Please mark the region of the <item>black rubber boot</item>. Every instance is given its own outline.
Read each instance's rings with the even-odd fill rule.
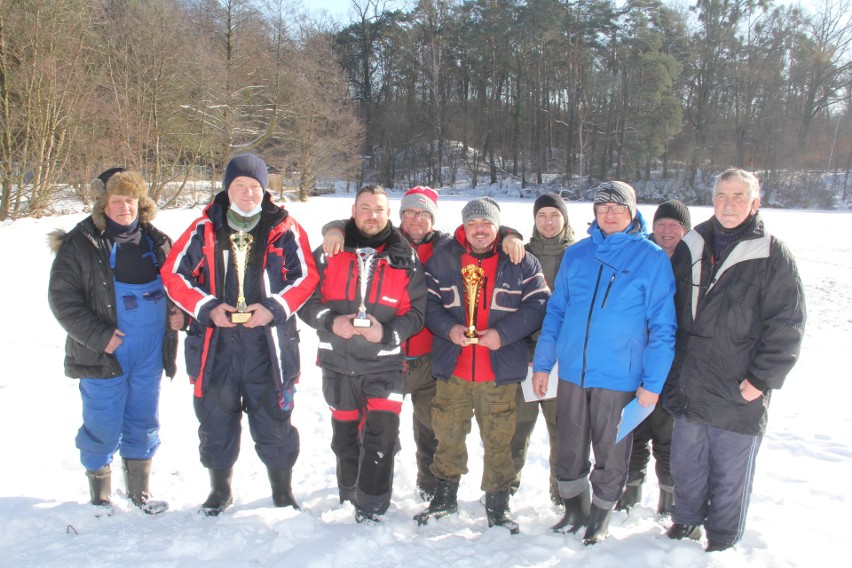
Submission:
[[[151,466],[151,459],[144,460],[128,459],[123,459],[123,466],[127,496],[133,504],[135,506],[147,514],[155,515],[160,514],[168,510],[169,506],[166,501],[154,500],[150,499],[149,483]]]
[[[435,494],[427,508],[413,518],[421,525],[427,524],[429,518],[439,518],[454,513],[458,512],[457,494],[459,483],[438,478],[436,485]]]
[[[509,512],[509,489],[497,492],[486,492],[486,513],[489,527],[500,526],[508,529],[512,535],[519,533],[519,525],[508,516]]]
[[[355,517],[356,522],[360,524],[365,522],[372,523],[382,523],[382,517],[379,513],[371,512],[356,506]]]
[[[700,525],[687,525],[675,523],[667,530],[667,538],[678,540],[687,539],[697,541],[702,537],[702,529]]]
[[[296,510],[301,510],[292,493],[291,485],[292,469],[277,470],[267,467],[272,493],[273,502],[276,507],[292,507]]]
[[[616,504],[615,510],[622,511],[626,511],[641,502],[642,494],[642,485],[627,485],[621,497]]]
[[[110,499],[111,491],[111,469],[109,463],[103,467],[97,470],[86,470],[86,474],[89,484],[91,504],[98,506],[109,507],[111,503]]]
[[[583,538],[583,544],[587,546],[596,544],[607,538],[609,521],[613,510],[609,508],[605,509],[596,505],[592,505],[585,534]]]
[[[564,512],[563,518],[550,529],[554,532],[561,532],[576,533],[583,526],[587,524],[590,512],[591,504],[590,492],[587,490],[582,493],[573,497],[566,499],[563,498]]]
[[[674,502],[674,492],[661,489],[659,495],[657,510],[657,514],[660,516],[670,516]]]
[[[718,552],[727,550],[735,548],[735,543],[727,541],[716,541],[709,538],[707,545],[705,549],[706,552]]]
[[[231,488],[231,484],[233,468],[229,468],[222,470],[209,469],[211,491],[207,499],[202,505],[199,512],[205,516],[212,517],[218,516],[233,503]]]

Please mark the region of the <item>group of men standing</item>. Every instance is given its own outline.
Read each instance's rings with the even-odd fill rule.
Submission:
[[[79,379],[85,420],[77,439],[95,505],[110,506],[109,465],[116,450],[123,456],[132,503],[153,515],[168,508],[148,494],[149,463],[159,443],[156,406],[162,370],[174,375],[175,330],[185,329],[186,368],[193,384],[202,464],[209,470],[211,491],[200,512],[215,517],[232,504],[231,477],[239,451],[241,414],[246,411],[256,451],[268,470],[274,505],[298,507],[292,491],[292,469],[299,452],[299,436],[290,419],[300,368],[295,314],[317,331],[323,395],[330,408],[339,502],[352,502],[357,522],[379,522],[390,505],[403,396],[413,399],[418,493],[430,505],[414,518],[420,524],[457,512],[459,480],[467,470],[466,438],[475,416],[484,448],[483,492],[488,525],[520,531],[509,512],[539,409],[545,415],[550,443],[550,499],[565,510],[554,530],[576,532],[583,528],[585,545],[605,539],[612,510],[637,504],[652,439],[661,491],[658,511],[673,515],[669,537],[699,539],[704,526],[710,551],[728,549],[740,540],[771,389],[779,389],[797,357],[805,320],[802,286],[789,250],[762,227],[757,179],[740,169],[723,172],[713,189],[714,217],[691,230],[688,208],[675,201],[660,206],[651,240],[631,186],[614,180],[596,187],[590,236],[576,243],[563,200],[552,194],[541,195],[533,206],[535,229],[525,249],[517,232],[501,225],[499,204],[487,197],[472,199],[462,209],[462,223],[449,235],[433,229],[439,196],[429,187],[413,187],[401,200],[399,229],[393,226],[387,192],[370,184],[357,191],[351,217],[325,226],[323,245],[312,252],[304,229],[269,195],[266,164],[256,156],[244,153],[228,161],[221,191],[174,244],[150,225],[153,210],[140,175],[121,171],[105,171],[93,214],[67,235],[56,233],[49,298],[56,317],[68,332],[66,374]],[[633,399],[655,410],[635,434],[615,443],[623,407]],[[543,397],[549,380],[558,380],[557,399],[527,402],[518,388],[531,369],[533,389]]]

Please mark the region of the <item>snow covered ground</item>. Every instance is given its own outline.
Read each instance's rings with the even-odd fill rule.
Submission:
[[[317,340],[313,330],[302,324],[302,376],[293,419],[301,434],[302,452],[294,471],[294,491],[303,511],[273,508],[266,473],[244,428],[243,450],[234,475],[235,506],[220,518],[201,518],[195,511],[208,493],[208,475],[198,461],[196,423],[191,404],[191,389],[182,368],[182,346],[177,379],[163,381],[161,399],[162,445],[154,461],[151,486],[156,498],[168,500],[172,510],[154,519],[134,510],[116,493],[114,516],[96,519],[88,505],[87,483],[73,442],[81,414],[77,382],[62,375],[64,334],[49,312],[45,294],[52,257],[45,244],[45,234],[54,227],[72,228],[84,215],[22,220],[0,225],[3,372],[0,376],[0,427],[3,459],[0,468],[0,567],[121,566],[171,567],[294,566],[315,567],[410,566],[508,567],[521,566],[734,566],[765,567],[843,565],[850,540],[846,526],[852,499],[852,414],[847,410],[852,392],[848,359],[852,343],[852,212],[763,210],[766,226],[792,247],[805,284],[809,316],[802,356],[783,389],[773,397],[768,431],[761,448],[747,529],[738,550],[706,555],[699,543],[670,541],[654,516],[657,488],[654,478],[645,483],[643,505],[626,514],[614,512],[608,541],[585,549],[577,536],[552,535],[548,529],[560,516],[549,504],[547,485],[547,436],[542,420],[536,429],[522,484],[511,505],[522,534],[512,537],[504,528],[487,529],[483,505],[479,504],[482,452],[476,427],[469,437],[470,473],[461,480],[459,514],[418,528],[411,517],[426,506],[413,494],[416,474],[409,403],[405,404],[392,504],[382,525],[356,525],[352,506],[338,504],[329,414],[320,391],[320,371],[313,365]],[[329,196],[287,206],[309,231],[313,246],[320,244],[319,229],[325,221],[349,216],[351,196]],[[532,200],[503,199],[503,222],[529,235],[532,228]],[[154,224],[176,238],[197,214],[198,210],[162,211]],[[459,223],[464,197],[442,197],[436,227],[451,231]],[[582,237],[593,212],[590,203],[571,203],[567,208],[575,229]],[[710,208],[692,207],[694,224],[711,216]],[[122,493],[123,481],[116,471],[112,488]],[[650,220],[654,205],[639,206]]]

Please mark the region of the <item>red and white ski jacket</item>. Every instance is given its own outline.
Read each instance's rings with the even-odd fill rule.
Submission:
[[[261,272],[257,280],[262,283],[260,303],[273,314],[273,320],[266,328],[271,360],[277,361],[275,382],[280,389],[288,389],[300,373],[300,364],[295,313],[313,293],[319,279],[306,232],[286,210],[272,202],[268,192],[264,197],[259,225],[262,233],[259,240],[264,244],[261,264],[249,263],[248,271],[257,265]],[[207,365],[211,351],[216,345],[217,329],[209,318],[210,311],[222,303],[224,298],[225,252],[229,247],[217,243],[217,236],[224,238],[224,218],[229,204],[227,193],[223,191],[206,207],[202,216],[193,222],[173,246],[161,272],[166,291],[175,304],[192,316],[185,343],[187,372],[195,386],[195,396],[203,396],[205,378],[209,372]]]

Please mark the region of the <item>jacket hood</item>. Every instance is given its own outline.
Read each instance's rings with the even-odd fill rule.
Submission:
[[[47,244],[51,252],[55,255],[57,254],[63,242],[65,237],[68,233],[64,229],[58,228],[48,233],[46,240],[47,240]]]
[[[617,236],[617,240],[624,238],[618,236],[621,235],[636,237],[643,239],[648,238],[648,233],[646,221],[639,210],[637,209],[635,217],[627,229],[621,232],[605,237],[596,220],[591,223],[587,232],[595,241],[598,244]]]
[[[416,263],[416,252],[412,245],[399,229],[394,227],[385,244],[385,248],[381,254],[387,258],[390,265],[395,268],[408,268],[413,267]]]

